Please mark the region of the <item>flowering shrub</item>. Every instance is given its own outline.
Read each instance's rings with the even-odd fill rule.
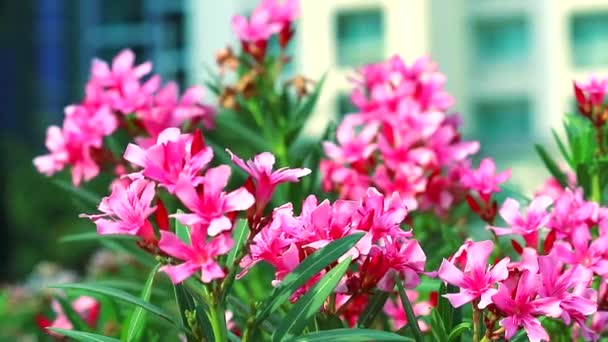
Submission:
[[[527,337],[531,341],[574,339],[597,340],[605,337],[608,314],[608,208],[603,206],[608,172],[606,132],[608,78],[574,83],[580,113],[568,115],[565,125],[567,144],[555,137],[569,169],[561,169],[543,146],[535,147],[553,177],[528,201],[497,196],[512,171],[498,171],[492,158],[484,158],[475,167],[472,159],[480,143],[461,138],[459,117],[450,111],[453,100],[443,89],[445,78],[427,57],[408,65],[398,56],[360,68],[350,97],[358,112],[347,115],[334,132],[328,130],[322,141],[305,143],[302,131],[322,89],[323,79],[311,87],[304,75],[285,80],[281,69],[290,61],[285,51],[294,33],[299,2],[264,0],[249,17],[235,16],[231,25],[242,43],[238,55],[229,46],[218,54],[219,75],[206,85],[218,98],[218,109],[202,103],[203,88],[191,87],[180,97],[176,84],[170,82],[161,88],[159,76],[147,77],[153,66],[149,62],[134,66],[135,55],[126,49],[109,65],[95,59],[83,102],[67,107],[62,127],[49,127],[46,144],[50,153],[33,160],[40,173],[50,176],[69,167],[75,196],[91,200],[91,194],[81,187],[104,170],[113,176],[108,195],[95,201],[98,210],[80,215],[96,225],[96,232],[67,237],[71,241],[99,240],[108,249],[130,255],[133,261],[114,267],[114,282],[99,276],[86,283],[58,284],[51,311],[37,316],[38,326],[55,338],[108,341],[125,340],[251,341],[386,340],[396,341],[519,340]],[[281,55],[270,55],[268,45],[277,43]],[[474,233],[474,222],[483,222],[487,230]],[[225,74],[232,73],[237,81],[227,84]],[[115,281],[129,276],[134,282]]]

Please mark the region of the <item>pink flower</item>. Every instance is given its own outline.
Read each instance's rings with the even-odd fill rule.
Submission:
[[[549,341],[549,336],[541,325],[536,316],[543,315],[548,315],[552,317],[557,317],[561,314],[560,303],[559,299],[553,298],[538,298],[537,291],[540,287],[540,281],[539,276],[528,271],[524,270],[516,283],[514,283],[512,288],[503,283],[499,284],[498,292],[492,296],[492,301],[496,306],[506,317],[498,323],[505,328],[505,337],[508,339],[512,338],[520,327],[523,326],[531,342],[539,342],[543,340]]]
[[[426,261],[426,255],[417,241],[413,239],[393,238],[388,236],[382,239],[383,246],[373,246],[369,254],[371,258],[381,255],[382,264],[381,265],[381,270],[375,270],[381,276],[377,284],[378,289],[389,292],[393,292],[395,283],[394,275],[398,274],[405,288],[415,288],[420,282],[419,274],[423,272]]]
[[[597,203],[586,201],[583,194],[583,190],[579,188],[576,190],[566,189],[556,198],[554,207],[548,227],[556,231],[558,238],[568,238],[572,232],[580,227],[586,227],[598,221],[600,209]]]
[[[138,179],[127,185],[120,183],[115,183],[110,196],[103,198],[98,207],[102,214],[94,215],[89,215],[81,214],[80,217],[89,218],[96,224],[98,234],[104,235],[109,234],[117,234],[136,235],[146,240],[155,239],[153,228],[147,218],[156,210],[156,207],[151,207],[151,203],[155,195],[155,183],[142,179]]]
[[[546,227],[550,219],[550,215],[546,210],[554,201],[548,196],[543,195],[534,198],[527,209],[525,214],[521,215],[519,211],[519,203],[513,199],[509,198],[504,202],[499,212],[504,221],[510,226],[509,228],[489,227],[498,235],[517,234],[523,236],[528,246],[533,248],[537,248],[538,236],[538,230],[543,227]]]
[[[556,255],[563,261],[571,265],[578,265],[589,272],[592,272],[601,276],[608,275],[608,235],[602,235],[593,240],[588,227],[577,227],[572,233],[570,237],[571,243],[557,243],[554,247]]]
[[[213,152],[211,148],[202,146],[202,136],[199,130],[194,136],[187,134],[181,134],[179,128],[167,128],[158,136],[156,144],[144,150],[140,146],[133,144],[129,144],[124,154],[124,159],[143,168],[142,172],[143,176],[147,177],[157,182],[171,193],[174,193],[176,186],[180,180],[196,186],[202,182],[203,178],[200,174],[213,158]]]
[[[111,69],[106,62],[96,59],[93,62],[91,72],[91,82],[102,87],[106,90],[107,99],[115,109],[127,114],[133,111],[143,105],[148,101],[153,90],[155,90],[153,86],[157,81],[146,86],[142,87],[139,82],[140,79],[151,71],[152,65],[149,61],[134,67],[135,55],[131,50],[126,49],[121,51],[113,60]]]
[[[400,226],[407,216],[408,205],[408,199],[403,198],[395,191],[391,197],[386,197],[379,192],[374,188],[368,188],[365,198],[362,198],[360,208],[356,212],[353,218],[357,223],[357,229],[370,232],[374,241],[386,236],[401,237],[412,237],[411,232],[402,230]]]
[[[347,119],[342,122],[337,131],[337,139],[339,146],[331,142],[323,142],[324,150],[328,157],[333,158],[337,163],[342,163],[346,162],[351,163],[358,161],[367,159],[376,149],[376,145],[371,142],[375,138],[378,126],[377,124],[372,124],[366,125],[357,135],[355,129],[356,121]]]
[[[385,304],[383,308],[384,313],[388,316],[392,326],[395,330],[403,327],[408,323],[406,314],[402,304],[399,298],[394,299],[389,299]],[[427,301],[419,301],[417,302],[419,295],[415,290],[406,290],[406,294],[409,300],[412,304],[412,308],[415,316],[425,316],[431,313],[431,304]],[[429,327],[423,320],[419,319],[418,324],[421,331],[428,331]]]
[[[554,253],[544,256],[538,257],[539,268],[542,286],[539,286],[539,295],[546,297],[557,298],[560,302],[560,307],[563,311],[562,318],[566,324],[570,324],[572,319],[576,320],[582,327],[586,327],[585,321],[587,317],[593,314],[597,311],[597,301],[590,299],[594,290],[589,288],[592,278],[585,274],[580,267],[573,267],[563,271],[563,264]],[[589,294],[584,296],[585,291]]]
[[[246,210],[254,204],[254,198],[245,188],[240,188],[229,193],[223,191],[227,184],[231,173],[230,167],[226,165],[221,165],[214,168],[208,169],[200,183],[198,194],[196,188],[187,180],[182,179],[175,187],[175,194],[185,206],[194,213],[188,214],[175,214],[174,216],[181,222],[186,225],[191,226],[197,224],[203,224],[208,225],[208,232],[212,237],[223,231],[231,229],[232,223],[227,214],[231,212]]]
[[[579,81],[575,81],[575,86],[581,90],[589,95],[589,99],[592,105],[602,105],[605,95],[608,91],[608,77],[602,78],[596,75],[592,75],[588,80],[583,82]]]
[[[37,316],[36,319],[37,325],[45,332],[56,337],[64,337],[61,334],[48,330],[48,328],[56,328],[69,330],[73,329],[73,326],[68,317],[67,317],[58,301],[54,300],[51,305],[52,309],[56,315],[54,320],[52,321],[41,315]],[[100,303],[92,297],[84,296],[80,296],[71,303],[73,310],[91,327],[95,327],[99,317],[100,307]]]
[[[270,152],[265,152],[257,155],[252,159],[245,162],[229,150],[227,150],[231,157],[232,162],[246,172],[255,182],[255,198],[259,206],[263,207],[272,197],[272,195],[277,185],[286,182],[298,182],[300,178],[310,174],[311,170],[306,168],[300,168],[290,169],[286,167],[273,171],[273,167],[275,163],[275,158]]]
[[[159,271],[166,273],[174,284],[180,283],[188,278],[196,272],[201,271],[201,282],[208,283],[216,279],[220,279],[224,277],[225,273],[214,258],[228,253],[232,247],[233,241],[228,234],[220,234],[213,238],[207,243],[207,235],[204,228],[199,227],[191,230],[191,242],[189,247],[174,234],[166,231],[161,231],[161,239],[158,245],[161,250],[170,256],[184,262],[177,265],[169,265],[161,267]]]
[[[456,294],[448,294],[444,295],[454,307],[459,307],[469,302],[479,300],[477,306],[482,309],[492,302],[491,297],[498,291],[493,287],[498,281],[502,281],[508,277],[508,271],[507,266],[509,262],[509,258],[504,258],[493,266],[488,266],[487,261],[493,249],[493,243],[490,241],[482,241],[480,242],[470,242],[463,246],[461,258],[466,260],[463,270],[458,269],[453,261],[443,260],[438,271],[438,277],[444,281],[460,288],[460,292]]]
[[[261,3],[258,7],[254,9],[249,20],[243,16],[237,15],[232,18],[232,28],[243,42],[244,41],[254,43],[260,41],[267,41],[272,34],[278,33],[282,26],[280,23],[273,20],[273,7],[269,6],[274,4],[274,1],[268,1],[268,0]]]
[[[500,191],[498,184],[504,183],[511,175],[511,170],[508,169],[495,175],[496,170],[495,165],[493,160],[489,158],[486,158],[481,161],[478,170],[466,170],[462,175],[461,182],[464,186],[477,191],[481,194],[485,195],[489,195]]]

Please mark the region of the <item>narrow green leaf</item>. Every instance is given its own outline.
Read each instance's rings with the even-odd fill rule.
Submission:
[[[448,335],[443,321],[438,311],[436,310],[432,310],[431,315],[431,332],[434,337],[436,341],[444,342],[448,342]]]
[[[450,293],[455,293],[459,291],[455,286],[451,285],[446,285],[445,283],[441,282],[438,294],[437,310],[445,326],[446,331],[450,331],[452,329],[454,320],[454,309],[447,299],[443,295]]]
[[[50,181],[59,187],[59,188],[63,189],[79,198],[88,203],[92,204],[96,206],[100,203],[101,197],[94,193],[83,188],[78,188],[73,186],[72,184],[60,179],[53,179]]]
[[[246,240],[249,234],[249,230],[247,220],[241,218],[237,223],[233,232],[233,236],[234,246],[229,253],[227,259],[226,264],[228,267],[232,267],[236,257],[240,252],[243,247]]]
[[[563,172],[558,166],[556,162],[551,158],[546,150],[539,144],[535,144],[535,148],[540,157],[549,171],[555,179],[559,182],[562,187],[567,187],[568,184],[566,176]]]
[[[577,184],[583,188],[585,196],[588,198],[591,196],[592,182],[592,177],[589,171],[589,168],[587,164],[579,164],[576,169]]]
[[[397,285],[401,301],[406,314],[407,319],[408,323],[407,325],[410,329],[413,335],[416,342],[423,342],[424,340],[421,332],[419,328],[417,319],[414,313],[410,302],[407,296],[404,288],[400,278],[395,274],[395,281]]]
[[[55,298],[61,307],[64,313],[68,319],[72,324],[76,330],[86,331],[90,331],[89,327],[82,317],[75,311],[71,304],[67,299],[63,297],[57,296]]]
[[[51,330],[61,334],[68,337],[72,338],[77,341],[88,342],[120,342],[120,340],[114,338],[96,334],[92,333],[84,332],[80,331],[63,329],[55,328],[48,328]]]
[[[360,315],[357,323],[357,327],[369,327],[377,316],[382,310],[385,304],[389,297],[389,292],[379,291],[370,299],[364,311]]]
[[[472,326],[473,325],[469,322],[463,322],[455,327],[450,333],[448,337],[448,342],[456,342],[458,341],[460,336],[466,331],[470,331]]]
[[[341,329],[338,329],[322,331],[299,336],[288,341],[291,342],[324,342],[328,341],[337,342],[356,342],[379,341],[392,341],[407,342],[414,341],[413,339],[395,334],[395,333],[377,330],[356,328],[352,329],[345,328]]]
[[[328,272],[304,295],[297,301],[293,307],[287,314],[282,324],[275,331],[273,335],[273,342],[282,341],[292,337],[300,333],[306,325],[309,319],[319,312],[319,310],[327,298],[333,291],[336,286],[349,267],[351,262],[351,257],[349,256]]]
[[[309,256],[284,278],[282,282],[276,287],[270,297],[266,299],[261,306],[262,310],[258,313],[254,324],[258,324],[262,321],[283,304],[289,297],[294,292],[303,285],[311,278],[343,255],[348,251],[363,237],[363,233],[353,234],[332,242]]]
[[[563,157],[572,168],[573,166],[571,158],[571,157],[566,148],[560,137],[558,135],[555,129],[551,129],[553,137]]]
[[[121,336],[121,340],[128,342],[141,339],[141,335],[146,323],[147,313],[141,306],[136,306],[123,327]],[[140,299],[145,302],[149,302],[155,277],[161,264],[157,264],[151,271],[140,295]]]
[[[95,284],[118,289],[123,290],[129,292],[136,292],[141,291],[142,286],[140,282],[126,280],[120,279],[103,279],[99,280],[95,280]],[[152,295],[156,296],[167,297],[171,294],[164,289],[156,288],[152,288]]]
[[[128,303],[139,306],[152,313],[176,325],[177,325],[171,316],[162,309],[150,303],[144,301],[124,291],[108,287],[95,284],[80,283],[74,283],[70,284],[58,284],[49,287],[67,290],[77,290],[105,295],[119,300]]]
[[[79,233],[66,235],[59,239],[59,242],[63,243],[70,242],[75,242],[92,241],[105,239],[126,240],[130,240],[134,241],[138,239],[134,236],[124,235],[100,235],[96,232],[88,232],[84,233]]]
[[[295,124],[299,126],[303,124],[308,118],[314,109],[319,98],[324,84],[327,76],[327,72],[325,72],[321,78],[317,81],[314,88],[308,97],[301,105],[298,109],[296,116]]]
[[[175,233],[178,238],[184,243],[188,245],[192,244],[191,243],[191,239],[190,235],[191,233],[189,228],[178,221],[180,220],[175,219]],[[177,213],[177,214],[181,214],[184,212],[178,208]]]
[[[241,124],[236,115],[235,115],[228,111],[223,111],[220,116],[218,114],[216,122],[217,130],[223,132],[229,132],[237,136],[242,139],[244,144],[247,144],[257,151],[270,151],[271,149],[268,144],[268,143],[260,134]]]

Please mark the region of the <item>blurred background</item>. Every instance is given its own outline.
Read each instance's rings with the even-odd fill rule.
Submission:
[[[533,151],[532,142],[551,143],[551,127],[561,132],[561,119],[564,113],[575,109],[571,81],[608,70],[608,0],[331,0],[302,0],[302,13],[292,51],[295,56],[290,71],[315,79],[329,70],[328,79],[309,134],[320,134],[329,120],[337,120],[350,110],[348,77],[354,75],[353,68],[369,62],[377,62],[397,53],[409,61],[426,54],[436,61],[447,78],[447,89],[456,99],[454,110],[463,115],[465,137],[482,141],[482,155],[493,155],[501,168],[512,167],[514,172],[510,186],[530,194],[546,176]],[[256,4],[256,0],[15,0],[0,1],[0,60],[2,80],[0,93],[1,131],[1,157],[0,256],[0,282],[22,279],[43,259],[59,262],[70,268],[78,268],[92,251],[89,245],[58,245],[57,238],[70,231],[82,231],[91,224],[76,217],[86,209],[69,194],[35,172],[31,162],[34,156],[44,153],[45,127],[62,122],[64,105],[81,100],[92,57],[109,59],[125,46],[134,49],[139,61],[152,60],[155,72],[167,79],[175,79],[183,86],[203,83],[208,70],[214,70],[214,52],[228,44],[237,45],[230,28],[230,17],[236,13],[248,14]],[[84,186],[106,193],[100,182]]]

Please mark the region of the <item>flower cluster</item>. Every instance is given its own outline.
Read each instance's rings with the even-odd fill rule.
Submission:
[[[608,119],[608,107],[603,106],[606,93],[608,93],[608,77],[601,78],[601,77],[594,75],[584,82],[578,81],[574,82],[574,90],[579,112],[593,123],[594,127],[600,128],[605,124]]]
[[[411,231],[403,230],[400,225],[407,215],[406,202],[395,192],[391,197],[386,197],[373,188],[369,188],[364,197],[358,201],[348,200],[338,200],[331,204],[328,200],[319,202],[314,195],[309,196],[303,203],[300,215],[295,215],[291,204],[286,204],[274,210],[272,220],[253,239],[250,254],[245,257],[241,264],[245,272],[258,262],[264,261],[275,267],[275,284],[296,267],[310,254],[336,240],[355,233],[362,233],[363,237],[344,257],[351,256],[353,265],[357,265],[357,270],[348,272],[336,290],[340,294],[354,297],[349,302],[376,289],[393,292],[395,275],[403,280],[406,287],[413,288],[420,283],[419,275],[424,269],[426,257],[418,242],[414,239]],[[322,271],[293,296],[294,300],[326,272]],[[359,299],[363,304],[358,306],[359,310],[363,310],[365,300]]]
[[[131,137],[147,144],[152,143],[165,128],[182,126],[195,127],[200,121],[207,128],[212,128],[215,111],[210,107],[201,103],[204,93],[203,88],[197,86],[187,89],[180,99],[178,85],[171,81],[161,87],[161,80],[159,75],[148,77],[153,65],[149,62],[134,66],[135,56],[131,50],[123,50],[113,60],[111,67],[105,62],[100,60],[93,60],[90,78],[85,87],[85,97],[81,103],[66,107],[62,127],[50,126],[47,131],[46,146],[50,153],[34,159],[34,163],[39,172],[49,176],[67,167],[71,167],[72,181],[77,187],[82,181],[88,181],[97,176],[103,166],[116,166],[119,162],[108,148],[104,146],[104,138],[110,136],[119,128],[124,128]]]
[[[40,329],[48,333],[52,336],[59,338],[63,337],[62,335],[46,329],[51,328],[65,329],[69,330],[73,329],[73,325],[58,300],[53,300],[51,307],[55,315],[55,316],[52,320],[42,315],[38,315],[36,318],[36,323]],[[100,303],[92,297],[84,296],[80,296],[70,303],[73,311],[90,327],[96,327],[100,312]]]
[[[446,112],[453,101],[443,89],[445,78],[428,58],[421,58],[408,67],[399,56],[394,56],[387,61],[363,67],[350,98],[360,112],[347,115],[337,129],[337,143],[325,142],[324,149],[328,158],[321,162],[324,191],[336,190],[341,198],[360,199],[368,187],[373,186],[386,195],[396,191],[404,198],[410,199],[410,209],[417,205],[423,210],[433,209],[440,214],[444,213],[455,203],[464,197],[464,188],[460,181],[463,172],[468,166],[468,157],[479,149],[479,143],[461,140],[459,129],[460,121],[459,116]]]
[[[299,0],[287,0],[280,4],[277,0],[266,0],[253,10],[249,20],[243,16],[239,15],[234,16],[232,22],[232,28],[238,36],[241,41],[244,51],[259,62],[265,58],[268,42],[272,35],[277,34],[279,45],[282,50],[286,48],[294,33],[292,27],[292,23],[299,14]]]
[[[608,304],[608,296],[604,294],[598,295],[592,287],[596,279],[605,284],[608,278],[608,208],[600,207],[597,203],[584,200],[582,189],[564,189],[553,198],[547,195],[539,195],[532,200],[522,215],[519,210],[520,204],[509,197],[503,204],[499,212],[508,227],[502,228],[488,226],[497,236],[510,235],[515,237],[510,242],[522,260],[515,262],[506,257],[492,265],[488,265],[488,259],[495,249],[491,241],[467,242],[449,260],[444,260],[438,271],[439,278],[460,288],[460,293],[445,295],[455,308],[471,301],[476,310],[489,310],[488,331],[493,332],[496,321],[504,329],[506,338],[511,338],[521,326],[525,329],[531,341],[548,340],[548,336],[537,319],[544,316],[561,319],[566,325],[575,324],[584,339],[596,339],[603,329],[586,323],[589,316],[594,315],[594,320],[601,320],[607,313],[601,310]],[[525,246],[520,245],[519,239],[523,240]]]

